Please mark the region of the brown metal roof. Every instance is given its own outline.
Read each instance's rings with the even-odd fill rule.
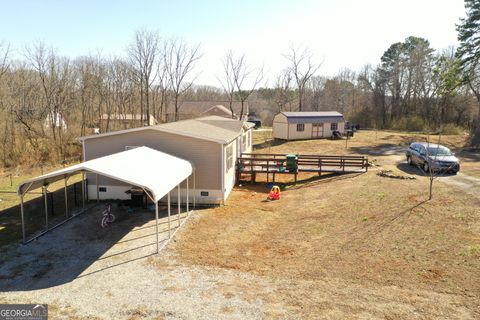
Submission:
[[[217,109],[225,113],[226,114],[231,116],[232,114],[232,111],[228,108],[223,105],[216,105],[208,109],[201,113],[203,114],[207,113],[214,109]],[[233,113],[234,117],[235,115],[235,113]]]
[[[84,140],[107,136],[111,135],[122,134],[144,130],[155,130],[188,136],[194,138],[212,141],[224,144],[236,139],[242,133],[242,128],[249,129],[253,126],[253,124],[233,119],[230,119],[218,116],[208,116],[199,118],[167,123],[158,125],[130,129],[110,132],[106,133],[81,137],[80,140]]]
[[[224,106],[230,112],[229,105],[229,101],[216,101],[210,100],[212,101],[186,101],[182,102],[178,110],[179,114],[190,115],[199,115],[204,112],[215,106],[220,105]],[[233,101],[232,108],[235,114],[240,114],[241,110],[241,102],[237,101]],[[244,108],[243,112],[246,113],[248,109],[248,102],[244,101]]]

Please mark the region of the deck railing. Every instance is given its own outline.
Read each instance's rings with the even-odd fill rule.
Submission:
[[[296,182],[298,172],[312,172],[320,175],[324,172],[344,173],[359,172],[364,172],[368,171],[368,157],[364,156],[348,155],[326,155],[296,154],[296,159],[287,159],[287,154],[270,154],[248,153],[243,153],[237,160],[236,164],[237,172],[237,177],[239,180],[241,173],[249,173],[253,182],[257,173],[266,173],[268,182],[269,174],[273,174],[275,180],[275,174],[294,174]]]

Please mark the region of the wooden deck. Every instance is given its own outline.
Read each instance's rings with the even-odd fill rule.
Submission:
[[[298,173],[303,172],[318,173],[319,176],[323,173],[359,173],[368,171],[368,157],[364,156],[345,156],[323,155],[297,154],[297,160],[287,161],[287,154],[265,154],[243,153],[237,160],[236,165],[237,181],[239,181],[243,174],[249,174],[252,182],[255,181],[257,172],[267,174],[267,183],[271,174],[274,182],[276,174],[289,174],[294,175],[294,180],[296,183]]]

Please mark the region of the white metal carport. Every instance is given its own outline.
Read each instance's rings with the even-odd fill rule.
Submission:
[[[158,228],[158,201],[167,194],[168,208],[168,226],[170,239],[170,191],[176,187],[178,188],[178,209],[180,213],[180,183],[186,180],[187,189],[186,198],[186,211],[189,212],[189,177],[193,175],[193,189],[195,189],[195,177],[193,165],[189,161],[146,147],[140,147],[129,150],[91,160],[22,182],[18,188],[17,193],[20,197],[23,241],[25,242],[25,227],[23,198],[27,192],[41,187],[45,195],[48,185],[59,180],[65,179],[65,192],[66,194],[67,178],[74,174],[82,173],[82,194],[83,210],[85,210],[85,172],[95,173],[97,177],[97,195],[98,193],[98,175],[114,179],[143,189],[146,194],[155,204],[156,230],[156,242],[157,252],[159,251]],[[46,227],[48,231],[47,197],[45,196]],[[65,196],[65,211],[68,219],[68,209],[67,196]],[[195,207],[195,195],[192,202]]]

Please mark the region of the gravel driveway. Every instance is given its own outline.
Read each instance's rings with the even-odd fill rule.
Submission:
[[[98,224],[102,209],[97,208],[78,217],[27,245],[15,245],[2,249],[0,269],[0,301],[11,303],[45,303],[50,304],[51,315],[66,317],[95,317],[107,319],[125,319],[138,317],[180,319],[211,319],[211,314],[230,319],[261,318],[261,303],[255,299],[244,299],[228,297],[218,290],[218,286],[243,281],[254,283],[260,282],[249,275],[222,270],[211,271],[204,268],[188,267],[177,265],[165,249],[159,257],[155,255],[155,225],[152,212],[139,212],[129,215],[124,212],[116,212],[117,220],[109,229],[101,229]],[[160,219],[161,241],[168,239],[166,216]],[[177,216],[172,216],[172,227],[178,226]],[[155,257],[155,266],[150,260]]]
[[[381,162],[382,165],[389,165],[396,164],[402,170],[414,175],[426,176],[423,170],[418,167],[410,167],[406,164],[405,153],[405,147],[389,145],[378,149],[371,152],[373,156],[380,156],[383,158]],[[456,174],[457,175],[440,173],[436,175],[436,180],[454,187],[456,189],[474,196],[480,199],[480,179],[476,177],[466,174],[461,171]]]

